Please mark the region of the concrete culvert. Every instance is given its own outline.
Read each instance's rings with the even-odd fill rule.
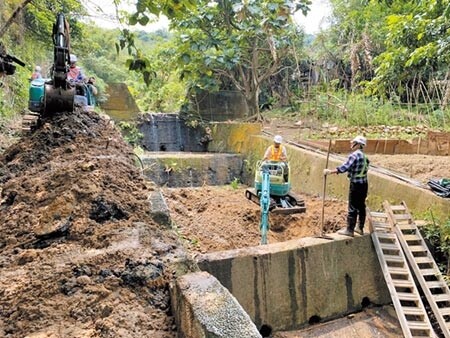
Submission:
[[[263,338],[266,337],[270,337],[273,331],[271,326],[264,324],[261,327],[261,329],[259,331]]]
[[[320,316],[314,315],[310,317],[308,323],[311,325],[313,325],[321,322],[322,320]]]

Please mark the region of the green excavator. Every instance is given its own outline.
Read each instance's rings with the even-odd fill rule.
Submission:
[[[29,103],[28,105],[30,113],[24,116],[24,124],[23,129],[28,130],[32,128],[42,116],[48,116],[60,112],[66,111],[70,112],[74,111],[75,105],[86,106],[95,100],[87,85],[83,83],[75,83],[68,80],[68,76],[70,65],[70,34],[69,25],[63,13],[59,13],[53,26],[52,38],[54,47],[54,57],[49,78],[43,78],[32,80],[29,89]]]

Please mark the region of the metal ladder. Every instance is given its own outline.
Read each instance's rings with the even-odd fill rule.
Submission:
[[[387,202],[383,202],[383,206],[389,217],[390,224],[394,230],[408,260],[410,267],[421,287],[422,291],[425,296],[442,331],[443,337],[450,338],[450,290],[439,269],[420,232],[407,207],[405,201],[398,205],[391,205]]]
[[[396,234],[392,232],[392,226],[389,220],[389,215],[385,212],[371,212],[368,208],[367,213],[367,217],[372,238],[388,289],[402,329],[403,333],[406,338],[424,337],[436,337],[425,308],[421,300],[419,292],[415,284],[414,279],[408,266],[408,263]]]

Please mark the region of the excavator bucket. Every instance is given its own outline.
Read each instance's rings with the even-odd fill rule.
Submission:
[[[50,84],[46,84],[45,87],[44,108],[45,114],[52,114],[52,113],[65,111],[72,112],[74,108],[75,88],[68,87],[65,89],[62,87],[55,87]]]
[[[285,215],[301,213],[305,213],[306,211],[306,207],[304,206],[297,206],[293,207],[285,208],[280,207],[276,207],[270,211],[273,214]]]

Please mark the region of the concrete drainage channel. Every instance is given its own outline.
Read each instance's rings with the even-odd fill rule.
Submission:
[[[234,250],[202,254],[195,257],[198,271],[179,276],[171,287],[172,305],[177,324],[179,338],[215,337],[239,338],[246,337],[271,337],[275,332],[290,331],[359,311],[369,304],[391,304],[391,299],[369,235],[350,239],[337,235],[332,235],[333,241],[317,238],[305,238],[279,243]],[[160,185],[173,186],[227,185],[238,176],[247,182],[250,176],[247,165],[241,156],[228,154],[149,153],[141,157],[147,176]],[[426,210],[432,206],[437,214],[449,215],[450,204],[437,198],[433,194],[375,172],[369,177],[373,184],[369,204],[378,205],[383,199],[406,200],[408,205]],[[219,148],[223,151],[243,153],[251,163],[271,141],[257,137],[245,132],[236,133],[235,126],[226,126],[227,131],[216,129],[213,138],[222,140]],[[324,167],[324,156],[305,150],[289,149],[293,171],[305,173],[298,183],[307,194],[321,192],[322,183],[312,174]],[[155,218],[159,223],[170,224],[169,211],[161,193],[156,192],[151,196],[152,210]],[[346,187],[333,184],[331,191],[335,197],[345,199]]]
[[[349,239],[336,234],[333,241],[317,238],[306,238],[280,243],[198,255],[195,262],[199,271],[179,276],[171,287],[172,308],[176,319],[179,337],[225,337],[229,338],[254,337],[271,337],[275,332],[296,330],[358,311],[368,304],[390,304],[390,299],[377,258],[373,251],[370,236],[366,236]],[[202,182],[226,184],[242,173],[242,161],[240,156],[228,154],[188,154],[154,153],[141,158],[145,168],[151,167],[152,179],[171,177],[165,181],[174,186],[190,186]],[[161,224],[171,225],[170,212],[161,192],[155,191],[150,198],[154,220]],[[178,167],[167,173],[168,163]],[[202,178],[199,173],[210,173]],[[348,264],[357,258],[357,264]],[[217,173],[216,177],[211,176],[213,172]]]

